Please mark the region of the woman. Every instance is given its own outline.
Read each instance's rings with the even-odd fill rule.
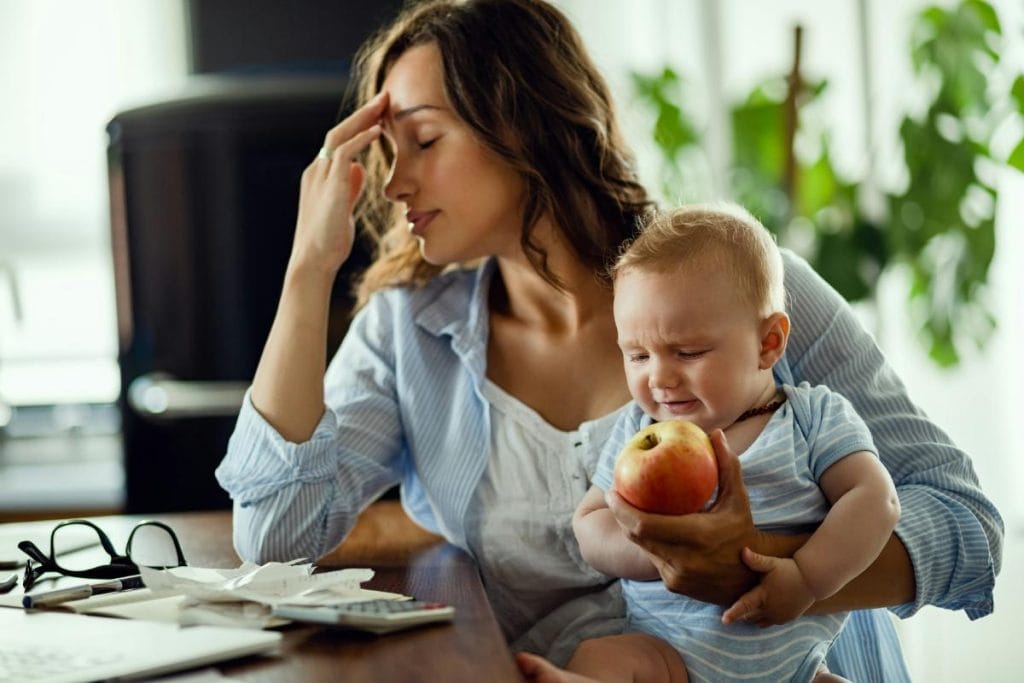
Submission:
[[[235,544],[240,556],[257,561],[323,555],[343,539],[361,510],[388,487],[401,482],[403,503],[413,520],[473,554],[500,623],[513,649],[539,651],[560,665],[581,639],[619,631],[623,609],[616,585],[583,563],[569,523],[573,509],[588,487],[600,446],[629,397],[618,352],[606,269],[650,205],[619,134],[607,88],[565,17],[541,0],[479,0],[417,4],[366,46],[360,57],[362,107],[326,134],[324,149],[304,172],[296,233],[276,319],[218,477],[235,502]],[[926,603],[986,615],[1001,553],[1002,521],[980,490],[968,459],[910,403],[902,386],[844,302],[803,262],[789,253],[784,263],[795,334],[777,372],[784,383],[824,383],[848,397],[867,422],[900,494],[904,517],[877,563],[819,610],[894,606],[905,616]],[[645,516],[614,498],[610,505],[635,540],[649,550],[671,590],[727,605],[755,580],[737,558],[744,544],[766,554],[791,554],[803,539],[756,533],[737,468],[725,467],[720,500],[710,514],[673,518]],[[362,196],[369,226],[386,226],[378,256],[361,283],[362,307],[325,375],[326,324],[330,287],[354,240],[353,204]],[[884,611],[861,611],[833,648],[832,670],[866,680],[907,678],[895,634]]]

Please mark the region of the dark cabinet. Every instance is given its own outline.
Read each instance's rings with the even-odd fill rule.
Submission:
[[[110,196],[122,387],[120,399],[125,457],[127,513],[147,513],[228,507],[229,501],[213,477],[234,424],[243,391],[252,377],[275,311],[292,239],[302,170],[315,157],[327,129],[335,122],[345,83],[312,78],[271,80],[200,77],[194,89],[180,97],[118,114],[108,125]],[[366,250],[357,250],[336,283],[332,308],[332,349],[340,341],[351,306],[351,279],[367,262]]]

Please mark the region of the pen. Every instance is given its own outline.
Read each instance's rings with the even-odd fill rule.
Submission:
[[[24,595],[22,605],[27,609],[50,606],[87,598],[95,595],[135,589],[145,587],[140,575],[136,575],[101,583],[89,584],[30,595]]]

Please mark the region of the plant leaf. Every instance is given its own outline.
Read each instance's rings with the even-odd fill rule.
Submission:
[[[1008,160],[1008,164],[1013,167],[1022,172],[1024,172],[1024,138],[1018,144],[1011,154]]]
[[[1002,33],[1001,25],[996,12],[990,3],[983,0],[966,0],[964,4],[964,8],[974,13],[984,28],[996,34],[1001,35]]]
[[[1011,88],[1011,94],[1017,105],[1018,111],[1019,113],[1024,114],[1024,75],[1019,75],[1015,80]]]

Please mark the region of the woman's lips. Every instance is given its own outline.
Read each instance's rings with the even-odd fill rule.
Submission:
[[[405,215],[408,222],[408,229],[410,233],[417,237],[421,237],[425,231],[430,222],[435,218],[438,213],[437,211],[430,211],[428,212],[409,212]]]

